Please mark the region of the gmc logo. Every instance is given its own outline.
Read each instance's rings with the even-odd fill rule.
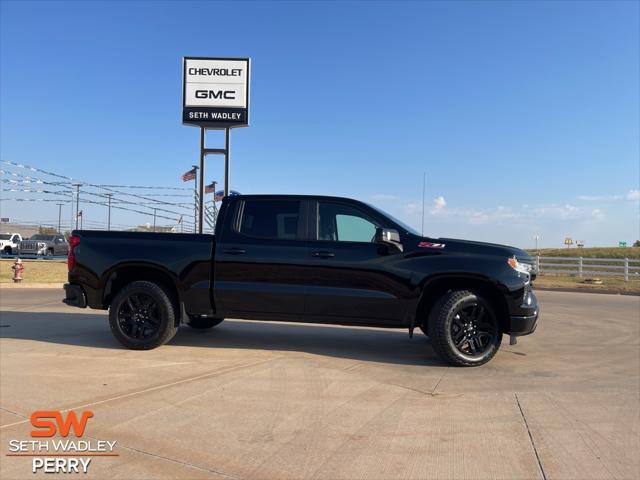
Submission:
[[[211,90],[196,90],[195,93],[196,98],[201,99],[223,99],[234,100],[236,99],[235,95],[235,91],[229,91],[217,90],[219,91]]]

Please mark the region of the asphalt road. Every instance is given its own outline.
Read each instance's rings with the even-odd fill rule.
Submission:
[[[537,333],[510,347],[506,336],[501,351],[488,365],[470,369],[450,368],[439,361],[423,334],[410,339],[405,331],[230,320],[207,332],[182,328],[170,344],[152,351],[138,352],[122,349],[110,335],[105,312],[75,309],[60,304],[61,292],[56,290],[0,290],[0,478],[32,478],[30,458],[6,457],[10,439],[30,439],[29,416],[33,410],[55,409],[93,410],[84,438],[116,441],[116,457],[93,457],[88,478],[285,478],[425,479],[429,478],[502,479],[634,479],[640,477],[640,297],[577,293],[539,292],[543,315]]]

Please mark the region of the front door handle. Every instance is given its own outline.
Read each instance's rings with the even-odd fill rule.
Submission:
[[[224,253],[232,255],[239,255],[247,253],[245,249],[233,247],[234,248],[231,248],[223,249],[223,253]]]
[[[335,253],[327,251],[317,251],[312,253],[312,256],[320,258],[330,258],[335,257]]]

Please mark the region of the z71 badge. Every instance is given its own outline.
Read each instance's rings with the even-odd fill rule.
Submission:
[[[418,247],[423,248],[429,248],[444,249],[446,244],[442,243],[434,243],[423,241],[418,244]]]

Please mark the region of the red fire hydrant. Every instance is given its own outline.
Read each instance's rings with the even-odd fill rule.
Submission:
[[[14,274],[13,279],[14,283],[20,283],[22,280],[22,275],[24,268],[24,266],[19,258],[17,258],[14,264],[11,268],[14,270]]]

